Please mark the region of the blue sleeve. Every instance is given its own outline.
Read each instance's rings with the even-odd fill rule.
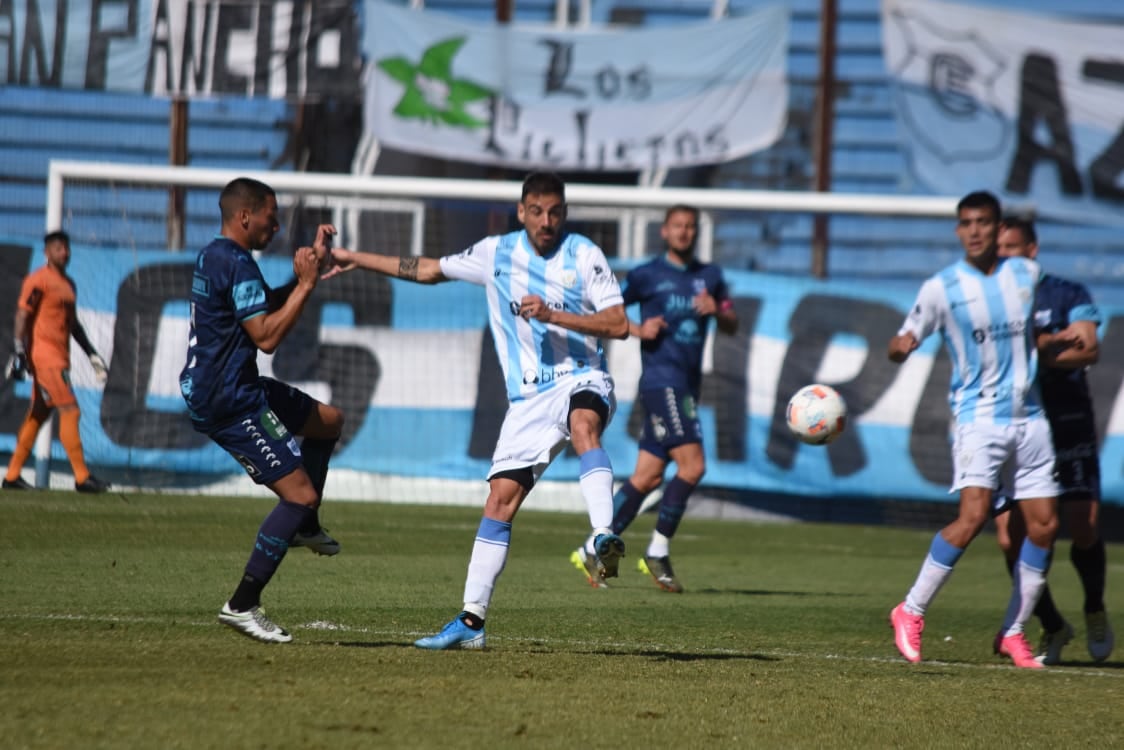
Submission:
[[[263,314],[269,310],[265,282],[259,266],[249,255],[236,257],[232,264],[230,294],[235,317],[241,321]]]
[[[1070,322],[1081,321],[1087,321],[1099,325],[1102,321],[1099,311],[1086,287],[1080,284],[1072,284],[1072,293],[1069,302],[1068,318]]]

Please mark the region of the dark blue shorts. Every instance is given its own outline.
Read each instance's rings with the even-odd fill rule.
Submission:
[[[638,442],[640,448],[664,460],[668,460],[670,449],[686,444],[702,442],[702,432],[695,399],[688,391],[667,387],[666,388],[642,391],[639,395],[646,412],[643,434]]]
[[[1100,474],[1095,423],[1092,413],[1075,413],[1062,415],[1050,420],[1056,456],[1056,475],[1062,491],[1059,500],[1100,498]]]
[[[1051,420],[1052,441],[1055,449],[1055,477],[1060,487],[1059,502],[1100,499],[1100,475],[1095,423],[1092,413],[1076,413],[1058,416]],[[1014,505],[1001,486],[993,498],[992,516],[1009,511]]]
[[[302,466],[301,450],[295,435],[303,427],[316,402],[312,397],[296,388],[269,378],[261,378],[267,401],[238,419],[206,433],[212,440],[234,457],[255,483],[266,485],[281,479]]]

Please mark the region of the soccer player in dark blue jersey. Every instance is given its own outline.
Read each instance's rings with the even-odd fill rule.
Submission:
[[[641,571],[649,573],[661,589],[679,594],[684,589],[672,570],[668,549],[686,509],[689,497],[705,473],[705,459],[697,407],[702,378],[702,356],[711,317],[721,332],[735,334],[739,322],[720,267],[698,261],[695,257],[699,212],[693,206],[677,205],[667,210],[661,232],[667,252],[629,272],[623,290],[625,305],[639,304],[641,323],[630,322],[630,334],[640,339],[642,372],[638,390],[646,415],[634,473],[614,495],[613,533],[620,535],[636,517],[645,498],[662,484],[668,462],[675,462],[676,474],[667,484],[660,499],[658,520],[644,557],[637,562]],[[571,553],[571,561],[595,587],[606,587],[604,579],[596,576],[594,562],[584,546]]]
[[[1034,312],[1034,322],[1041,364],[1039,383],[1057,454],[1056,467],[1063,494],[1059,497],[1072,539],[1070,556],[1083,585],[1087,648],[1094,661],[1104,661],[1113,651],[1114,635],[1105,611],[1106,554],[1098,523],[1100,476],[1093,406],[1084,372],[1099,359],[1097,328],[1102,319],[1089,293],[1083,285],[1047,274],[1037,288]],[[1062,648],[1074,637],[1074,630],[1057,609],[1047,586],[1034,612],[1044,629],[1035,658],[1046,665],[1060,662]],[[1024,219],[1008,218],[1002,223],[998,242],[1000,255],[1036,258],[1038,249],[1034,224]],[[1022,515],[1008,503],[1000,503],[996,514],[997,538],[1011,570],[1026,532]]]
[[[338,553],[340,545],[321,528],[318,513],[330,456],[342,430],[343,416],[338,408],[323,404],[295,388],[259,374],[257,363],[258,352],[273,353],[294,326],[318,281],[334,228],[320,225],[314,246],[296,249],[293,259],[294,280],[280,288],[270,289],[250,251],[265,248],[279,229],[276,194],[267,184],[240,177],[229,183],[220,194],[221,234],[200,251],[195,262],[191,295],[191,320],[186,363],[179,380],[194,428],[228,451],[256,483],[268,486],[280,499],[262,523],[240,583],[219,614],[219,621],[247,636],[270,644],[292,641],[291,635],[267,617],[261,606],[261,594],[290,547],[304,546],[324,556]],[[298,446],[295,435],[305,438]]]

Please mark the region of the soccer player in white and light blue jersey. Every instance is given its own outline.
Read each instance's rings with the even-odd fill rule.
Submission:
[[[960,491],[959,516],[935,535],[923,565],[905,600],[890,613],[896,646],[909,662],[920,662],[924,614],[966,548],[989,519],[993,494],[1001,483],[1020,505],[1028,533],[1020,551],[1009,606],[993,646],[998,654],[1011,657],[1017,667],[1041,668],[1024,636],[1024,628],[1042,592],[1057,530],[1056,498],[1060,491],[1054,477],[1055,458],[1050,429],[1035,384],[1038,361],[1031,319],[1040,270],[1034,260],[998,257],[999,201],[988,192],[974,192],[958,203],[956,231],[966,257],[926,280],[899,333],[889,341],[888,357],[902,363],[931,333],[940,332],[953,364],[949,400],[954,422],[952,491]]]
[[[601,338],[627,338],[629,329],[620,288],[601,249],[586,237],[563,232],[566,210],[563,181],[555,174],[535,172],[525,179],[517,211],[523,230],[485,238],[458,254],[439,258],[389,256],[333,248],[332,255],[339,271],[361,268],[427,285],[457,279],[484,286],[490,314],[490,327],[505,380],[509,403],[488,476],[489,491],[468,568],[462,611],[437,634],[416,641],[417,647],[429,649],[479,649],[485,646],[484,623],[495,584],[506,563],[514,516],[541,474],[569,441],[580,457],[580,488],[589,512],[593,544],[601,577],[616,577],[624,543],[610,528],[613,516],[612,467],[599,439],[615,410],[612,380],[607,372]]]

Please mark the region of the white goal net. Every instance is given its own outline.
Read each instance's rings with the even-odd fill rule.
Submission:
[[[831,281],[810,278],[807,232],[816,213],[833,215],[833,252],[842,254],[877,247],[876,234],[911,225],[916,238],[939,221],[945,242],[928,246],[930,271],[958,255],[953,232],[956,199],[575,185],[567,186],[571,230],[587,234],[602,246],[619,273],[662,250],[657,229],[667,208],[683,202],[703,209],[699,256],[722,265],[742,323],[737,336],[710,336],[700,410],[709,467],[702,491],[814,496],[944,498],[947,479],[947,365],[933,348],[898,369],[885,361],[884,348],[911,302],[918,282],[905,272],[878,275],[878,259],[851,274],[834,272]],[[519,183],[272,172],[266,173],[97,163],[52,163],[46,225],[70,232],[80,317],[110,365],[109,382],[100,388],[80,356],[74,357],[74,379],[83,409],[83,438],[89,463],[120,487],[243,494],[257,491],[232,459],[191,429],[177,385],[186,345],[191,268],[195,253],[219,230],[217,198],[222,186],[238,175],[259,178],[278,191],[283,231],[258,257],[270,284],[291,278],[291,248],[311,241],[317,222],[330,221],[340,229],[337,245],[392,254],[438,256],[459,251],[486,234],[514,229]],[[416,502],[481,503],[490,455],[506,405],[480,288],[460,283],[424,286],[354,272],[321,283],[299,324],[274,356],[261,356],[261,369],[345,410],[348,426],[333,459],[326,494],[338,498]],[[808,382],[829,382],[846,397],[852,426],[828,448],[801,446],[784,427],[786,398]],[[640,365],[637,341],[606,342],[620,409],[603,438],[619,480],[632,471],[641,416],[635,394]],[[576,457],[565,453],[548,472],[531,500],[536,507],[580,510]],[[56,443],[51,449],[52,469],[65,474],[65,458]],[[1,408],[17,412],[27,393],[18,389]]]

